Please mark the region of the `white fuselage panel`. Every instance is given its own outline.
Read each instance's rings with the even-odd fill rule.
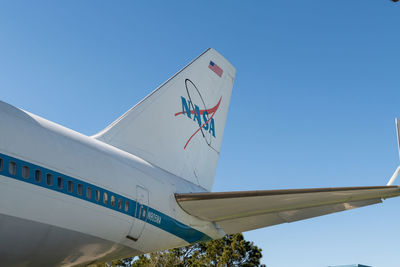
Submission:
[[[201,220],[187,214],[178,206],[173,193],[188,192],[200,192],[205,190],[165,171],[135,156],[111,146],[53,123],[0,101],[0,157],[3,165],[0,171],[0,237],[0,255],[2,259],[11,255],[38,265],[48,258],[50,263],[57,265],[77,265],[95,261],[135,255],[184,245],[198,241],[222,237],[224,233],[212,223]],[[137,195],[138,186],[148,191],[148,202],[141,205]],[[17,261],[10,261],[10,266],[26,266]],[[37,169],[42,176],[39,182],[36,176]],[[16,237],[10,233],[14,231],[21,233]],[[46,253],[38,253],[40,245]],[[62,177],[61,187],[57,177]],[[51,262],[49,255],[54,255]],[[66,252],[61,254],[60,248]],[[73,186],[70,192],[70,182]]]

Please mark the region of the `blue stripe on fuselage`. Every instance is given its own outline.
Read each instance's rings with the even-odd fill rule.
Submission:
[[[4,160],[0,170],[0,175],[55,191],[87,201],[95,204],[124,214],[143,221],[178,237],[179,237],[189,243],[194,243],[200,241],[207,241],[212,239],[205,234],[180,222],[169,216],[148,206],[143,205],[147,215],[143,218],[139,218],[138,212],[136,212],[135,207],[139,206],[136,201],[95,185],[86,182],[52,170],[0,153],[0,158]],[[10,161],[17,163],[16,175],[11,175],[9,168]],[[22,166],[26,166],[29,167],[29,178],[23,178],[22,173]],[[35,179],[35,170],[41,170],[41,181],[37,182]],[[86,193],[87,187],[91,187],[92,191],[91,197],[90,199],[86,197]],[[47,173],[52,174],[52,181],[51,185],[47,185]],[[73,181],[73,188],[72,192],[68,192],[68,181]],[[82,184],[83,187],[82,194],[78,194],[77,189],[77,184]],[[62,177],[63,188],[58,187],[57,182],[58,177]],[[95,195],[97,189],[100,193],[100,198],[97,202]],[[122,200],[123,206],[120,210],[118,207],[118,199]],[[103,202],[104,193],[107,193],[108,197],[107,203]],[[115,196],[115,205],[111,206],[111,196]],[[124,209],[126,201],[130,202],[128,211]]]

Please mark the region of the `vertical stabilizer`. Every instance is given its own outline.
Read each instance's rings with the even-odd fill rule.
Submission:
[[[109,126],[94,137],[102,141],[138,156],[172,173],[198,185],[210,191],[213,183],[227,115],[236,69],[223,57],[213,49],[209,49],[201,55]]]

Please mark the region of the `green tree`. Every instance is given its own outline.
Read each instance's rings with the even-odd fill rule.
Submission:
[[[139,267],[146,266],[153,267],[176,266],[180,267],[193,266],[214,266],[218,267],[227,266],[266,266],[259,263],[262,256],[261,249],[249,241],[245,241],[242,234],[235,234],[233,235],[228,235],[221,239],[197,243],[189,246],[167,250],[159,252],[155,252],[133,258],[124,259],[113,263],[117,266],[134,267]]]

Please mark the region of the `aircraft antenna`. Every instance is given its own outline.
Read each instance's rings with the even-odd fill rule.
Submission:
[[[397,139],[398,150],[399,156],[399,161],[400,159],[400,127],[398,118],[395,118],[396,131]],[[395,171],[387,184],[387,186],[391,186],[393,184],[397,177],[400,171],[400,167],[399,165]]]
[[[400,160],[400,129],[399,122],[398,118],[395,118],[396,129],[397,139],[398,148],[399,158]]]

